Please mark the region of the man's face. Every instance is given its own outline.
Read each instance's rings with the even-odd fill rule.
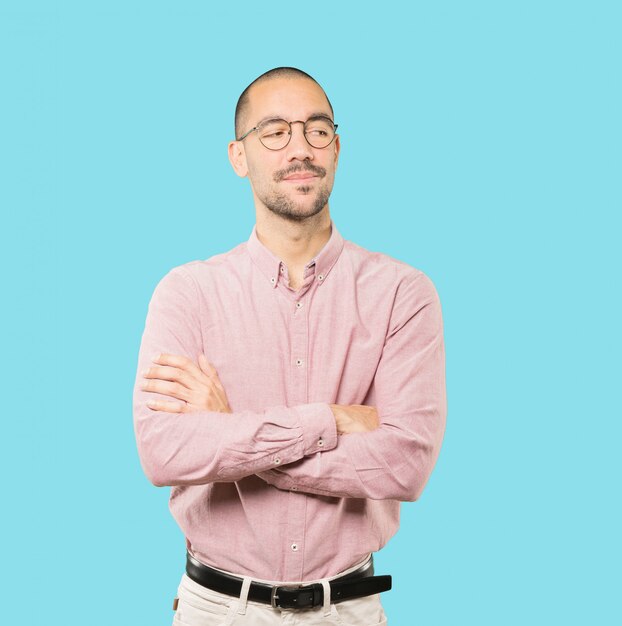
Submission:
[[[262,145],[256,132],[251,133],[243,142],[239,157],[240,169],[234,165],[239,175],[248,175],[255,199],[272,212],[292,221],[301,221],[318,213],[326,206],[333,186],[339,151],[339,136],[328,147],[321,149],[312,147],[305,139],[302,124],[292,124],[292,135],[289,144],[280,150],[269,150]],[[311,80],[302,78],[278,78],[265,81],[253,87],[250,92],[250,101],[242,134],[267,118],[280,118],[290,122],[297,120],[305,121],[312,116],[324,115],[332,119],[330,107],[320,87]]]

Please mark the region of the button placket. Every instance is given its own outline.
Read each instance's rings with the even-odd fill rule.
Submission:
[[[288,321],[290,340],[290,370],[289,375],[291,383],[289,389],[291,403],[303,405],[309,402],[308,383],[309,355],[309,327],[308,314],[311,307],[309,299],[313,294],[313,276],[308,276],[301,292],[290,298],[288,304]],[[303,575],[304,549],[304,542],[306,525],[307,496],[296,486],[292,486],[289,490],[288,506],[286,526],[282,535],[283,539],[282,549],[284,553],[284,578],[288,580],[301,580]]]

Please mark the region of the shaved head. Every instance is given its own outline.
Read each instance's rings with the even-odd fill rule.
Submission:
[[[240,137],[249,130],[248,125],[248,113],[250,106],[250,92],[255,85],[277,78],[301,78],[310,80],[320,87],[325,96],[331,111],[334,114],[333,108],[323,89],[315,79],[305,72],[299,69],[292,67],[277,67],[264,73],[251,82],[242,93],[239,98],[236,106],[234,123],[235,127],[235,139]]]

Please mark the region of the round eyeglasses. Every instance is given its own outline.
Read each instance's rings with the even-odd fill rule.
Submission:
[[[329,118],[324,116],[314,116],[305,121],[295,121],[289,122],[282,119],[274,119],[266,120],[250,130],[236,141],[242,141],[252,132],[257,132],[259,140],[263,146],[270,150],[279,150],[285,148],[290,142],[292,135],[292,124],[301,122],[304,126],[304,136],[309,145],[319,149],[326,148],[334,139],[338,125]]]

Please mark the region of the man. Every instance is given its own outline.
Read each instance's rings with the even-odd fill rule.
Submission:
[[[142,467],[155,486],[171,486],[170,509],[186,537],[187,563],[174,604],[176,624],[259,624],[304,623],[387,624],[378,594],[390,588],[390,576],[373,576],[371,554],[381,548],[398,529],[400,502],[418,499],[435,465],[444,433],[446,414],[445,363],[441,308],[433,283],[423,272],[386,255],[368,251],[342,238],[330,217],[328,202],[341,149],[331,105],[319,83],[296,68],[276,68],[258,77],[241,95],[235,114],[236,139],[229,144],[229,158],[236,173],[251,182],[257,221],[248,241],[223,254],[175,267],[158,283],[150,303],[140,351],[134,397],[135,430]]]

